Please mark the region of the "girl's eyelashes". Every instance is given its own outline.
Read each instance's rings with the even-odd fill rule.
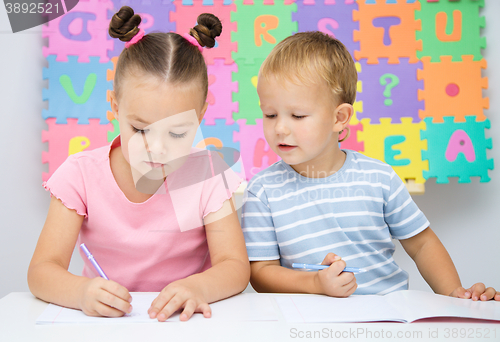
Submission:
[[[301,119],[307,116],[292,115],[293,117],[297,119]]]
[[[187,134],[187,132],[181,133],[183,134],[178,134],[171,132],[168,133],[174,138],[184,138]]]
[[[169,132],[169,135],[174,138],[184,138],[187,134],[187,132],[181,133],[183,134],[178,134],[171,132]],[[137,133],[145,134],[146,133],[150,131],[147,129],[139,129],[133,126],[131,126],[134,132]]]
[[[269,119],[276,117],[276,114],[265,114],[263,115],[267,118],[271,118]]]
[[[131,126],[134,131],[134,132],[139,133],[147,133],[148,130],[140,129],[137,128],[133,126]]]

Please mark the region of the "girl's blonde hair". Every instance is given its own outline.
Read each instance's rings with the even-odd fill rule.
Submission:
[[[125,78],[137,71],[143,72],[165,82],[182,85],[195,80],[200,82],[204,102],[208,91],[208,83],[207,68],[202,54],[196,46],[190,43],[187,39],[176,33],[170,32],[155,32],[147,34],[136,43],[123,50],[119,56],[114,79],[114,90],[118,98],[121,93],[121,84]],[[112,18],[109,27],[110,36],[126,42],[130,41],[139,31],[138,27],[141,21],[141,17],[134,13],[133,9],[124,5]],[[203,13],[198,16],[197,25],[190,30],[189,34],[197,40],[200,46],[210,48],[215,46],[215,38],[222,33],[222,24],[217,17],[209,13]]]
[[[348,103],[353,105],[356,97],[357,73],[354,62],[349,52],[340,41],[321,32],[301,32],[287,38],[277,44],[262,64],[259,76],[268,78],[271,74],[280,81],[287,81],[297,84],[309,85],[324,81],[333,92],[333,99],[342,103]]]

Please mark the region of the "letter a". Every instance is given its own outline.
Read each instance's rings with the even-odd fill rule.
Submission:
[[[465,131],[461,130],[456,130],[452,135],[449,140],[447,148],[445,154],[446,159],[450,162],[455,161],[459,153],[463,153],[465,157],[468,162],[474,162],[476,158],[473,144],[470,138]]]

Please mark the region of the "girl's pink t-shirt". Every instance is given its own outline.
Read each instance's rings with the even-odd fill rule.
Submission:
[[[208,214],[220,209],[224,201],[231,197],[242,181],[222,160],[215,152],[195,150],[182,167],[169,175],[165,184],[144,203],[131,203],[118,186],[111,171],[109,156],[111,149],[119,145],[120,141],[119,135],[109,146],[82,152],[69,156],[66,160],[43,185],[69,209],[73,209],[84,218],[78,241],[78,246],[84,242],[108,277],[126,287],[129,291],[150,292],[158,292],[171,282],[208,269],[211,265],[203,218]],[[99,276],[95,269],[79,248],[84,263],[83,276],[91,278]],[[224,169],[225,182],[219,171]]]

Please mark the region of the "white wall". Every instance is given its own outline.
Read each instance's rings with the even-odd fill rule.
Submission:
[[[41,96],[42,88],[47,85],[42,79],[42,69],[45,65],[42,50],[41,27],[23,32],[12,34],[4,6],[0,6],[0,98],[2,106],[0,113],[1,124],[0,145],[0,155],[2,159],[0,173],[1,184],[0,213],[0,298],[14,291],[28,291],[26,272],[48,209],[49,196],[41,186],[41,175],[48,167],[41,163],[41,152],[48,147],[41,143],[41,130],[48,129],[41,116],[42,108],[46,108]],[[500,220],[499,198],[500,190],[499,168],[500,164],[500,72],[500,40],[497,35],[500,30],[500,21],[496,18],[500,12],[500,0],[486,0],[486,28],[483,32],[487,39],[488,47],[483,53],[489,63],[488,68],[483,74],[489,77],[489,89],[483,93],[490,98],[490,108],[486,113],[492,126],[487,135],[493,138],[494,149],[487,154],[494,159],[498,169],[490,172],[491,182],[484,184],[475,179],[469,184],[458,184],[455,179],[448,184],[437,184],[432,180],[427,181],[425,195],[413,198],[428,217],[434,230],[441,239],[454,260],[464,285],[469,285],[480,280],[500,290],[500,273],[494,260],[499,260]],[[394,257],[410,274],[410,289],[430,289],[419,274],[411,260],[398,244],[398,249]],[[82,260],[77,255],[69,269],[79,275],[82,265]]]

